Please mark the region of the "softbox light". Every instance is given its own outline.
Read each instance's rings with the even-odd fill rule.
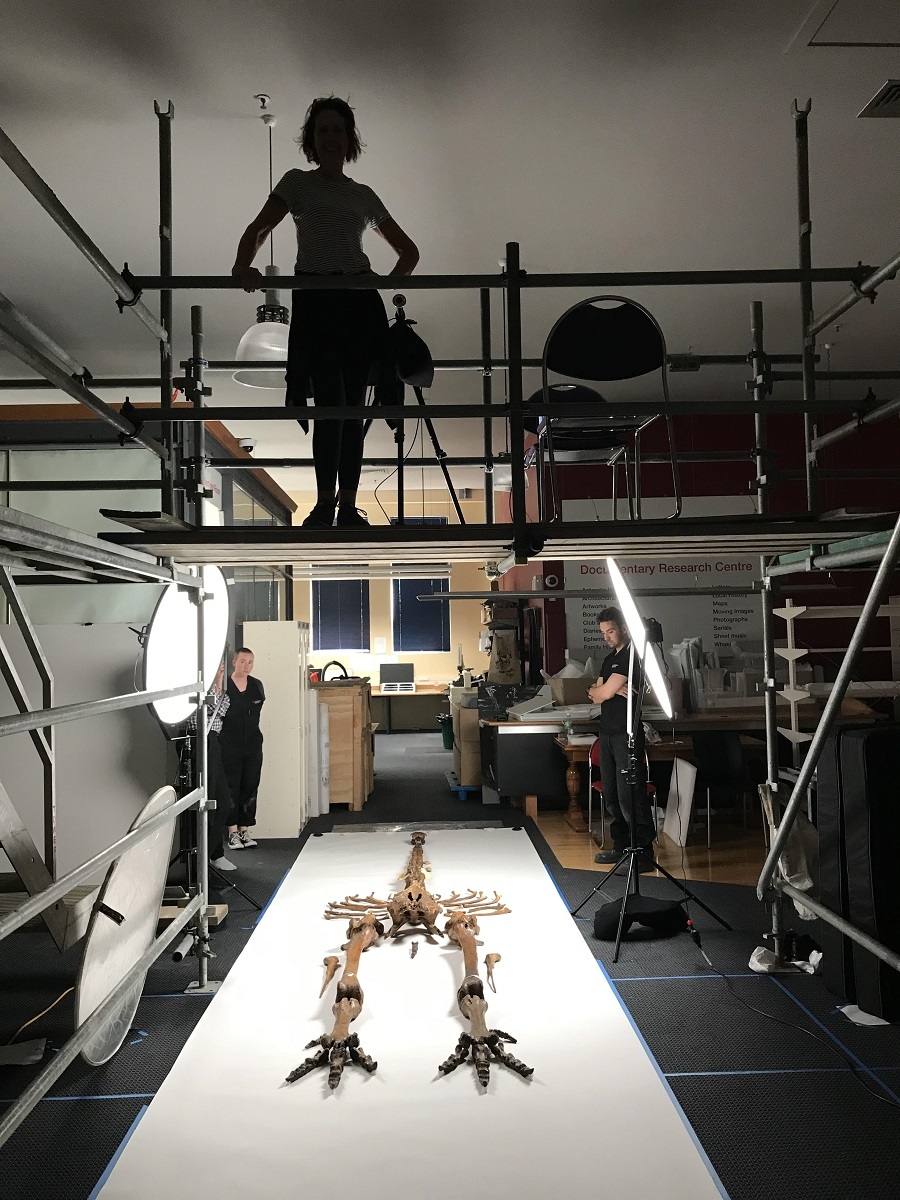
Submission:
[[[194,682],[198,674],[198,607],[190,593],[173,582],[167,585],[158,602],[149,626],[143,652],[143,689],[151,691],[170,689]],[[204,592],[209,596],[204,602],[204,635],[203,678],[204,694],[210,687],[224,651],[229,624],[229,598],[225,578],[218,566],[203,566],[201,574]],[[198,708],[198,702],[186,694],[154,702],[151,706],[158,720],[165,725],[180,725]]]
[[[647,639],[645,626],[632,596],[623,576],[614,559],[609,556],[606,560],[618,604],[622,612],[636,654],[643,664],[646,682],[650,687],[657,702],[667,718],[671,719],[673,715],[669,694],[661,668],[652,644]],[[629,719],[633,708],[629,704]]]

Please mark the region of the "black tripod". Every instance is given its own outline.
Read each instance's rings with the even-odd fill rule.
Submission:
[[[625,770],[631,798],[629,829],[630,844],[618,861],[577,907],[569,911],[575,917],[588,901],[607,884],[623,864],[627,862],[627,873],[615,941],[613,963],[618,961],[624,925],[631,897],[640,897],[640,874],[635,861],[638,856],[647,857],[649,851],[637,845],[636,822],[638,791],[637,748],[635,731],[640,729],[646,679],[643,660],[639,659],[636,667],[634,644],[632,640],[630,652],[628,685],[629,691],[627,728],[628,748],[628,766]],[[686,884],[655,862],[655,869],[678,888],[684,898],[694,902],[727,930],[731,931],[731,926],[687,888]],[[649,638],[645,643],[645,654],[654,653]],[[632,907],[639,908],[640,901]]]
[[[399,403],[404,404],[406,386],[411,385],[418,404],[424,411],[426,404],[422,392],[424,387],[430,387],[434,376],[434,368],[430,352],[424,341],[411,331],[416,322],[407,318],[405,312],[406,297],[398,293],[392,299],[396,312],[395,322],[390,334],[394,344],[398,385],[397,396]],[[424,414],[422,419],[431,441],[436,461],[442,473],[459,522],[466,524],[446,462],[447,455],[439,443],[432,420]],[[404,462],[405,422],[401,420],[395,424],[394,437],[397,448],[397,525],[404,525]]]

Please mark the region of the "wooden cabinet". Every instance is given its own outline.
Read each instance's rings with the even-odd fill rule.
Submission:
[[[373,731],[370,708],[371,692],[369,679],[334,680],[311,685],[319,702],[327,705],[329,712],[329,732],[330,754],[329,775],[331,804],[346,804],[354,811],[361,810],[373,787],[372,735]]]

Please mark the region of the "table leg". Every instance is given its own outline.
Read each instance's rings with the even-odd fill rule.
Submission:
[[[581,775],[576,763],[572,761],[568,766],[566,773],[566,781],[570,799],[569,806],[565,815],[566,823],[575,831],[581,833],[588,832],[587,826],[581,806],[580,799]]]
[[[527,795],[524,797],[525,815],[533,820],[537,820],[538,810],[538,799],[537,795]]]

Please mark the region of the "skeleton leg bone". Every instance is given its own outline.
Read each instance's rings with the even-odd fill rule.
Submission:
[[[501,1030],[488,1028],[486,1017],[488,1005],[484,997],[483,984],[478,972],[477,943],[476,938],[479,931],[477,920],[469,913],[458,911],[451,914],[446,926],[448,937],[463,949],[465,976],[457,994],[458,1006],[463,1016],[469,1021],[470,1029],[462,1034],[452,1054],[437,1068],[441,1074],[448,1074],[466,1061],[471,1053],[479,1083],[486,1088],[489,1082],[491,1058],[499,1062],[526,1078],[535,1070],[505,1050],[504,1043],[515,1043],[515,1039]],[[491,979],[494,964],[499,960],[499,956],[490,954],[488,970]]]
[[[358,979],[358,969],[361,954],[384,933],[384,926],[371,913],[361,918],[353,918],[348,929],[347,956],[343,972],[337,986],[336,1000],[332,1010],[335,1020],[332,1031],[307,1044],[306,1050],[318,1045],[322,1048],[313,1056],[306,1059],[286,1077],[286,1082],[292,1083],[319,1067],[329,1065],[328,1085],[333,1090],[339,1085],[344,1067],[353,1062],[371,1074],[377,1067],[377,1062],[364,1052],[359,1045],[358,1035],[350,1033],[350,1026],[362,1010],[364,995]],[[330,956],[324,960],[327,972],[331,960],[336,966],[337,958]]]

